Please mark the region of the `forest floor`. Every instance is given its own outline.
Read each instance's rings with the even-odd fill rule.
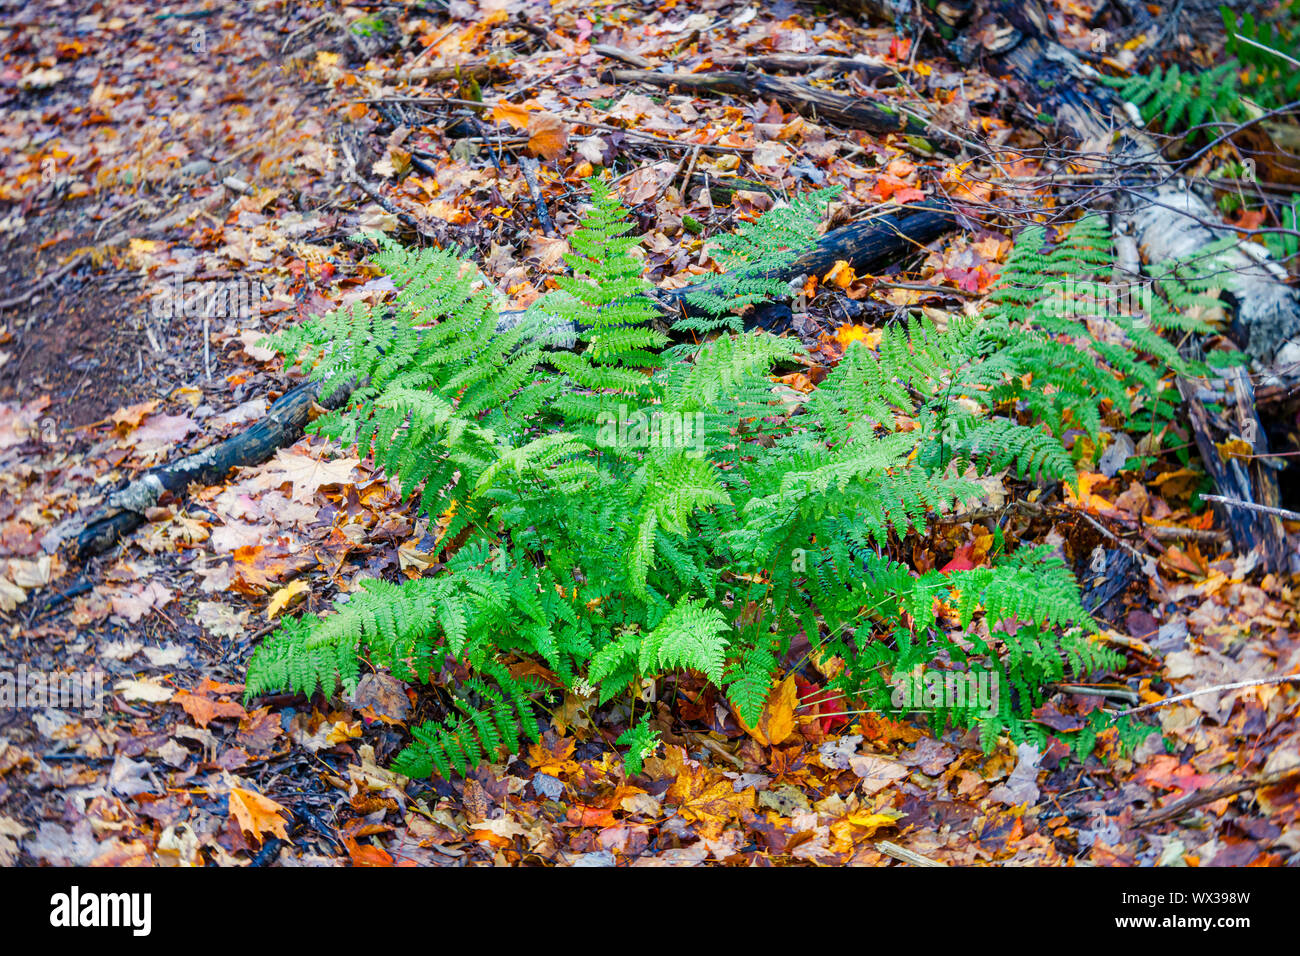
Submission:
[[[457,243],[521,307],[548,287],[585,200],[581,179],[604,165],[643,229],[647,276],[669,289],[710,268],[703,240],[799,191],[840,184],[836,224],[947,192],[985,211],[880,277],[839,269],[809,280],[807,309],[782,320],[807,345],[814,364],[779,384],[806,392],[849,342],[910,311],[973,313],[990,289],[1026,211],[1055,203],[1030,154],[1046,137],[1003,82],[894,27],[788,2],[469,4],[80,4],[51,2],[0,8],[0,260],[9,279],[0,310],[0,664],[11,696],[0,714],[0,864],[189,865],[743,864],[1296,865],[1300,860],[1300,687],[1275,678],[1300,672],[1300,620],[1290,575],[1264,574],[1215,535],[1212,515],[1192,503],[1196,455],[1169,455],[1139,474],[1104,459],[1086,463],[1083,490],[1019,522],[1020,537],[1051,542],[1079,572],[1106,638],[1129,659],[1118,681],[1141,707],[1193,690],[1242,683],[1147,709],[1154,733],[1126,756],[1111,735],[1082,762],[1066,746],[981,749],[975,736],[853,712],[815,694],[824,678],[809,667],[780,685],[759,728],[748,732],[713,689],[689,674],[649,690],[665,746],[629,779],[594,700],[564,695],[538,745],[460,780],[408,781],[385,770],[424,701],[388,675],[369,674],[353,700],[283,696],[243,705],[242,676],[251,651],[283,615],[324,609],[362,577],[413,577],[437,560],[431,530],[371,464],[316,437],[150,510],[147,523],[105,555],[76,558],[76,529],[112,489],[149,468],[241,431],[296,381],[259,341],[300,318],[391,289],[346,237],[368,227],[414,242]],[[899,135],[869,135],[756,98],[695,96],[609,80],[602,44],[681,71],[764,54],[872,56],[895,80],[873,89],[870,74],[833,77],[840,91],[916,104],[1000,151],[966,162],[919,154]],[[981,560],[991,524],[943,523],[910,544],[918,568]],[[1058,692],[1035,714],[1065,741],[1106,697]],[[103,681],[99,706],[70,706],[36,693],[49,673]],[[1052,6],[1063,44],[1088,49],[1088,3]],[[1141,533],[1144,514],[1193,533],[1182,539]],[[523,167],[536,160],[536,198]]]

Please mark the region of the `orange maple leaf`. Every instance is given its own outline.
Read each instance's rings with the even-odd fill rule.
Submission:
[[[502,101],[494,105],[491,114],[492,120],[496,122],[504,122],[519,130],[528,128],[530,120],[530,109],[525,105],[517,105]]]
[[[287,810],[277,803],[258,793],[232,786],[229,796],[229,813],[242,829],[260,841],[263,834],[269,832],[282,839],[287,839],[287,822],[280,814],[288,814]]]

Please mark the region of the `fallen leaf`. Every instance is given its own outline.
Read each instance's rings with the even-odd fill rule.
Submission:
[[[309,592],[311,586],[301,579],[296,579],[286,586],[277,590],[270,600],[265,615],[267,620],[271,621],[297,597]]]
[[[229,794],[229,813],[231,818],[236,821],[243,831],[252,835],[260,841],[263,834],[270,832],[281,839],[288,839],[287,822],[281,814],[288,815],[288,811],[276,802],[258,793],[237,787],[232,787]]]
[[[174,693],[173,689],[164,685],[145,680],[126,680],[118,683],[114,686],[114,690],[121,695],[123,699],[128,701],[161,702],[170,700]]]

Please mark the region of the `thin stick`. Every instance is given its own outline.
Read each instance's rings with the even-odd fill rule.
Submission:
[[[691,155],[690,162],[687,168],[683,182],[681,195],[684,202],[689,202],[688,194],[691,177],[693,176],[700,152],[700,146],[696,145]]]
[[[1300,512],[1277,508],[1212,494],[1202,494],[1202,499],[1240,508],[1272,515],[1294,521],[1300,521]]]
[[[218,302],[218,295],[214,292],[205,310],[203,321],[203,346],[205,377],[206,381],[210,384],[212,380],[210,349],[210,319]]]
[[[697,150],[690,153],[683,153],[670,176],[654,195],[656,201],[664,195],[668,189],[672,187],[677,178],[681,173],[683,168],[692,156],[697,155]]]
[[[537,162],[533,157],[520,157],[520,166],[524,174],[539,220],[545,234],[549,237],[554,236],[554,228],[543,198],[537,176],[538,166]]]
[[[921,867],[936,867],[947,868],[948,864],[928,858],[889,841],[877,841],[873,844],[877,850],[884,854],[902,862]]]
[[[955,287],[943,287],[925,284],[894,281],[875,277],[870,280],[875,284],[888,287],[925,292],[964,298],[979,298],[980,294],[971,292]]]
[[[1195,790],[1166,807],[1137,812],[1133,816],[1133,825],[1145,826],[1176,818],[1191,809],[1246,791],[1275,785],[1300,772],[1300,765],[1269,774],[1260,774],[1241,780],[1228,782]]]
[[[1269,678],[1237,682],[1208,687],[1173,696],[1156,702],[1121,711],[1120,715],[1129,715],[1163,707],[1170,704],[1205,694],[1294,681],[1300,681],[1300,672],[1292,674]]]

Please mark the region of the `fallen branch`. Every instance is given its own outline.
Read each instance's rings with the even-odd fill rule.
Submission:
[[[553,237],[555,233],[553,224],[543,198],[538,180],[538,164],[535,158],[526,156],[520,158],[520,166],[524,174],[537,214],[538,220],[546,236]]]
[[[1300,765],[1266,774],[1261,773],[1241,780],[1227,782],[1194,790],[1165,807],[1136,812],[1132,817],[1135,826],[1147,826],[1179,817],[1184,813],[1199,806],[1209,804],[1245,791],[1274,786],[1300,773]]]
[[[947,867],[947,864],[929,858],[889,841],[877,841],[873,844],[877,850],[894,859],[920,867]]]
[[[1202,494],[1203,500],[1220,503],[1230,506],[1270,515],[1289,520],[1300,521],[1300,512],[1274,507],[1267,506],[1212,494]]]
[[[1194,385],[1181,377],[1176,384],[1188,407],[1189,423],[1204,466],[1214,483],[1217,494],[1202,496],[1211,502],[1220,523],[1228,529],[1239,553],[1259,553],[1264,569],[1275,572],[1287,568],[1288,550],[1283,527],[1273,511],[1281,500],[1277,474],[1264,457],[1243,461],[1233,457],[1225,461],[1219,453],[1217,441],[1242,436],[1251,442],[1253,454],[1262,455],[1267,452],[1266,433],[1256,414],[1253,387],[1243,369],[1224,369],[1226,400],[1222,416],[1212,416]],[[1235,501],[1237,508],[1225,506]],[[1216,432],[1223,432],[1222,438],[1216,438]]]
[[[914,120],[888,107],[866,101],[861,98],[822,89],[797,81],[760,74],[734,71],[692,74],[682,73],[662,73],[640,70],[610,70],[609,75],[615,83],[639,83],[660,87],[674,87],[699,93],[724,93],[775,100],[782,105],[802,113],[809,113],[876,134],[901,133],[923,137],[927,135],[926,128]]]
[[[1231,683],[1202,688],[1122,711],[1120,715],[1130,715],[1160,708],[1176,702],[1193,698],[1205,694],[1294,681],[1300,681],[1300,672],[1276,677],[1250,680]]]
[[[113,494],[89,517],[77,537],[77,556],[82,559],[104,551],[144,522],[145,511],[157,505],[165,493],[179,494],[192,483],[213,484],[224,479],[232,468],[257,464],[269,458],[277,449],[295,441],[302,433],[318,394],[319,383],[307,382],[294,387],[273,404],[265,417],[238,435],[148,472]],[[346,400],[350,390],[342,389],[326,404],[336,408]]]
[[[829,75],[853,72],[860,73],[869,81],[897,75],[893,71],[878,61],[868,58],[813,54],[768,54],[755,56],[728,56],[711,58],[715,66],[744,69],[801,73],[817,72],[823,75]]]

